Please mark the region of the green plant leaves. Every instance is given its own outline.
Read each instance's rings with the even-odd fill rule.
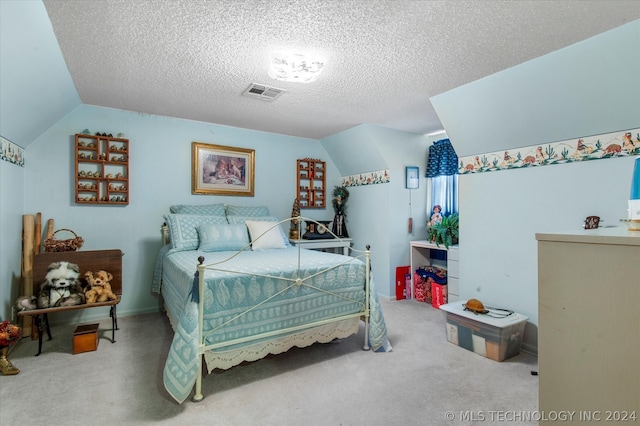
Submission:
[[[428,240],[435,242],[437,246],[444,245],[447,250],[452,245],[459,240],[459,215],[457,213],[443,217],[441,222],[428,228]]]

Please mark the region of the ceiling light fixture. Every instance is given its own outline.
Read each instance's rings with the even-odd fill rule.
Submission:
[[[322,70],[324,63],[317,59],[301,54],[292,54],[288,55],[280,54],[272,54],[271,59],[269,73],[269,77],[283,81],[309,83],[315,81]]]
[[[426,134],[426,136],[433,136],[441,134],[446,134],[446,130],[443,129],[441,130],[436,131]]]

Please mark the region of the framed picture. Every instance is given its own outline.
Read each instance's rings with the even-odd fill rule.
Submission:
[[[415,166],[407,166],[406,169],[406,189],[419,189],[419,167]]]
[[[192,142],[192,194],[230,195],[243,196],[254,196],[255,150],[194,142]]]

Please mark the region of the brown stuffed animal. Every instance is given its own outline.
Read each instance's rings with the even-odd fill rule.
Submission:
[[[117,300],[117,295],[114,294],[111,288],[110,282],[113,278],[112,274],[102,270],[96,272],[86,271],[84,277],[89,286],[85,291],[86,304],[104,302],[112,300]]]

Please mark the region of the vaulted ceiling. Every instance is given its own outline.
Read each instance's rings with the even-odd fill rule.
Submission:
[[[296,0],[258,0],[174,1],[156,0],[110,1],[44,0],[58,43],[82,103],[221,124],[269,132],[319,139],[363,123],[416,133],[429,133],[443,128],[431,104],[430,97],[567,46],[639,18],[640,1],[592,1],[588,0],[532,1]],[[272,80],[267,73],[270,53],[287,50],[321,54],[326,64],[317,82],[306,84]],[[245,97],[241,94],[252,82],[287,90],[279,99],[269,102]]]

